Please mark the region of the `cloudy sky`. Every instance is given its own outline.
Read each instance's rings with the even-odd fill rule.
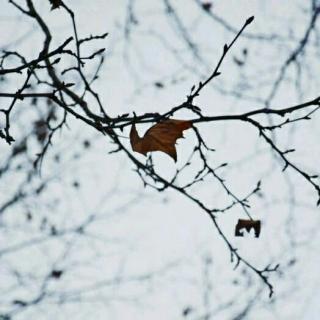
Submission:
[[[253,231],[242,238],[233,236],[237,220],[247,218],[239,205],[218,215],[218,222],[228,239],[255,268],[259,269],[280,264],[278,272],[270,274],[269,279],[274,288],[274,297],[269,299],[268,287],[254,272],[242,264],[234,271],[235,263],[230,261],[230,251],[206,214],[189,199],[171,189],[160,192],[144,187],[129,158],[120,153],[108,154],[115,148],[108,138],[96,132],[77,119],[69,117],[66,126],[55,136],[39,172],[31,180],[26,178],[34,158],[41,146],[32,136],[32,125],[48,107],[45,101],[38,101],[35,106],[24,100],[17,104],[11,125],[16,145],[26,136],[27,148],[24,154],[12,160],[12,147],[0,140],[1,168],[5,168],[9,158],[11,164],[0,177],[0,316],[7,314],[16,319],[204,319],[316,319],[319,312],[319,215],[316,192],[304,178],[289,168],[283,172],[283,163],[251,126],[238,122],[220,122],[200,123],[196,125],[208,145],[217,151],[208,153],[208,160],[213,167],[228,163],[219,173],[233,193],[242,198],[249,194],[261,179],[261,191],[250,198],[250,215],[263,223],[260,238],[254,238]],[[104,63],[94,87],[108,113],[113,116],[126,113],[166,112],[185,101],[191,87],[209,76],[220,58],[225,43],[230,43],[247,18],[255,16],[254,22],[250,24],[223,61],[219,75],[205,88],[195,102],[206,116],[237,114],[265,107],[284,108],[317,98],[320,42],[317,19],[314,14],[317,1],[236,1],[160,0],[105,1],[65,0],[66,4],[74,11],[80,38],[109,32],[106,38],[83,46],[82,56],[91,54],[97,49],[106,47]],[[298,121],[271,132],[272,138],[281,150],[296,149],[289,159],[309,174],[319,174],[319,113],[314,112],[310,121]],[[38,58],[44,38],[36,23],[4,0],[0,15],[0,49],[8,51],[17,51],[29,59]],[[157,172],[169,180],[187,160],[196,144],[195,132],[188,130],[177,146],[178,160],[176,164],[165,153],[155,152],[151,156]],[[52,49],[73,34],[70,18],[62,8],[51,11],[48,1],[33,0],[35,7],[49,26],[53,36]],[[216,179],[208,179],[190,188],[190,192],[206,204],[219,209],[228,206],[232,201]],[[18,74],[0,83],[0,92],[15,92],[24,81]],[[196,158],[177,181],[183,186],[200,168],[201,162]],[[80,78],[71,72],[63,76],[66,82],[75,82],[75,90],[81,91]],[[85,67],[86,76],[93,76],[99,60],[89,60]],[[73,56],[63,58],[56,68],[61,71],[72,64]],[[262,116],[256,119],[266,124],[277,124],[281,119]],[[129,126],[121,134],[121,141],[130,148]],[[28,195],[12,205],[5,206],[19,191]],[[180,119],[195,118],[190,112],[184,111],[175,116]],[[46,180],[46,190],[40,194],[31,192]],[[136,126],[141,136],[151,124]],[[89,97],[88,102],[93,111],[99,111]],[[13,59],[5,63],[13,67],[19,60]],[[1,104],[6,108],[10,101],[0,98]],[[306,112],[295,113],[294,119],[305,116]],[[0,115],[1,128],[5,127],[5,118]],[[140,161],[146,161],[142,155],[134,154]],[[52,276],[54,270],[62,272],[60,276]],[[58,236],[52,234],[53,226],[58,232]],[[15,1],[24,7],[25,1]]]

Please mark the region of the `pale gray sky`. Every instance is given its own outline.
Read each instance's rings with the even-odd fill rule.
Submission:
[[[319,210],[316,206],[317,195],[303,178],[290,170],[282,172],[282,165],[251,127],[235,122],[202,124],[197,126],[210,146],[217,150],[210,159],[214,165],[228,162],[230,166],[221,171],[231,189],[241,197],[251,192],[258,180],[262,180],[262,195],[252,199],[250,213],[262,222],[262,231],[259,240],[250,236],[234,238],[234,227],[238,219],[246,217],[237,206],[217,219],[231,241],[253,265],[262,268],[269,264],[280,263],[280,273],[270,276],[275,290],[273,301],[269,300],[267,289],[256,275],[242,266],[234,271],[228,250],[206,215],[187,199],[170,191],[160,193],[144,188],[130,161],[123,155],[108,155],[113,148],[107,138],[98,135],[82,123],[70,118],[68,128],[55,137],[54,144],[42,167],[42,179],[52,179],[49,189],[39,198],[27,200],[4,216],[0,238],[1,250],[36,238],[36,245],[5,254],[0,262],[0,313],[11,311],[13,299],[25,299],[36,296],[44,276],[54,262],[66,272],[61,280],[49,284],[48,299],[16,315],[12,319],[120,319],[141,320],[184,319],[182,312],[187,306],[193,309],[186,319],[232,319],[256,297],[250,311],[243,319],[261,320],[286,319],[317,319],[319,312]],[[192,53],[175,22],[166,14],[163,1],[135,0],[133,10],[137,23],[130,26],[130,37],[124,38],[128,1],[68,0],[75,13],[81,37],[107,32],[109,37],[96,43],[97,47],[106,47],[106,61],[95,87],[110,114],[157,112],[165,112],[184,101],[192,86],[205,78],[215,66],[222,52],[223,45],[233,39],[234,33],[204,14],[195,1],[172,0],[187,33],[197,49],[197,54]],[[263,107],[282,66],[303,35],[310,19],[310,1],[221,1],[213,1],[212,12],[238,30],[249,16],[255,15],[255,20],[247,29],[248,35],[240,38],[223,63],[220,76],[202,92],[196,102],[207,115],[238,113]],[[291,66],[270,105],[274,107],[290,106],[318,96],[319,40],[317,26],[299,66]],[[312,120],[276,131],[276,140],[283,150],[289,146],[298,149],[291,159],[312,174],[319,174],[319,114],[315,114]],[[3,1],[0,17],[0,47],[20,51],[31,58],[37,57],[43,39],[33,22],[17,12],[7,1]],[[177,165],[165,154],[155,153],[153,159],[158,172],[169,179],[186,160],[195,144],[194,134],[190,130],[178,144],[178,161]],[[47,1],[34,0],[35,4],[54,32],[54,47],[72,34],[71,23],[61,8],[50,12]],[[86,237],[72,234],[62,238],[42,242],[43,232],[38,227],[43,215],[60,228],[72,228],[93,215]],[[230,201],[217,182],[211,179],[191,190],[206,203],[218,207],[225,207]],[[0,180],[0,202],[4,202],[15,189],[21,178],[17,172]],[[21,214],[27,210],[35,212],[35,219],[26,227]],[[27,125],[20,119],[12,130],[15,135],[28,131]],[[200,168],[196,161],[181,179],[181,184]],[[12,83],[3,84],[3,89],[12,91],[23,79],[16,78]],[[244,48],[248,52],[243,68],[237,65],[234,59],[243,59]],[[93,146],[84,153],[81,142],[87,138]],[[1,140],[0,153],[5,154],[11,151]],[[267,37],[274,34],[279,37],[271,41],[254,37]],[[22,101],[18,108],[28,110],[28,101]],[[21,273],[23,281],[18,284],[14,271]],[[78,190],[71,187],[75,179],[81,184]],[[32,119],[36,116],[31,111],[22,111]],[[184,111],[178,117],[187,118],[192,116]],[[58,163],[53,160],[57,153],[63,159]],[[36,152],[38,146],[30,144],[29,150]],[[88,73],[92,72],[94,64],[88,63]],[[138,126],[141,133],[150,126]],[[202,317],[209,312],[215,314],[210,318]],[[130,131],[127,127],[122,134],[127,137]],[[162,89],[155,86],[156,81],[164,85]],[[88,55],[94,50],[88,45]],[[64,296],[67,302],[58,304]]]

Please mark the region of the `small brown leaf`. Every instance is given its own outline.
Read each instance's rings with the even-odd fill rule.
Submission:
[[[183,131],[188,129],[192,127],[192,122],[185,120],[179,120],[172,119],[168,120],[165,120],[158,123],[148,129],[143,138],[139,137],[138,133],[136,129],[135,124],[132,124],[130,135],[130,140],[133,151],[138,152],[145,155],[149,152],[156,151],[161,151],[167,154],[177,161],[177,155],[175,146],[177,138],[183,138]]]
[[[235,229],[235,236],[239,237],[243,237],[244,236],[243,232],[241,232],[242,229],[246,229],[247,232],[250,232],[251,229],[254,229],[255,235],[255,237],[259,237],[261,229],[261,221],[259,220],[253,220],[239,219]]]

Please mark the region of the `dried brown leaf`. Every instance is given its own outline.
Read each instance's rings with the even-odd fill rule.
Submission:
[[[167,154],[177,161],[177,156],[176,149],[175,145],[178,138],[183,138],[183,131],[188,129],[192,127],[192,122],[185,120],[179,120],[171,119],[162,121],[149,128],[143,137],[139,137],[138,133],[136,129],[135,124],[132,125],[130,133],[130,140],[133,151],[138,152],[145,155],[149,152],[157,151],[161,151]]]
[[[248,232],[250,232],[251,229],[254,229],[255,235],[255,237],[259,237],[261,229],[261,221],[259,220],[253,220],[239,219],[235,229],[235,236],[242,237],[244,236],[243,232],[240,231],[243,229],[244,229]]]

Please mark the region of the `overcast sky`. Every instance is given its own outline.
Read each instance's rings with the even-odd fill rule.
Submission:
[[[49,298],[16,314],[15,319],[183,319],[183,311],[190,308],[187,319],[240,319],[241,312],[250,306],[244,319],[260,320],[283,319],[317,319],[319,312],[319,210],[316,206],[317,195],[303,178],[290,170],[282,172],[283,165],[253,129],[246,124],[219,122],[196,125],[215,152],[210,155],[210,161],[217,166],[226,161],[229,165],[220,172],[234,193],[243,197],[252,191],[258,181],[262,179],[262,193],[251,200],[250,214],[262,222],[262,232],[258,239],[251,234],[239,239],[234,236],[234,228],[239,218],[246,218],[238,205],[217,219],[231,241],[257,269],[280,263],[280,272],[270,276],[275,292],[273,300],[268,299],[268,289],[256,275],[241,265],[235,271],[228,249],[206,215],[194,203],[170,190],[160,193],[144,187],[131,162],[122,154],[107,154],[115,148],[106,137],[99,135],[79,121],[69,118],[69,127],[55,137],[53,146],[44,161],[39,179],[51,179],[50,186],[42,197],[29,199],[7,212],[1,223],[0,250],[43,237],[43,231],[38,228],[44,215],[59,228],[71,228],[93,216],[87,236],[71,234],[61,238],[36,243],[0,256],[0,311],[4,313],[12,309],[12,300],[34,297],[41,286],[41,280],[54,263],[65,272],[63,279],[49,284]],[[255,20],[237,42],[223,62],[220,75],[201,94],[196,103],[208,115],[239,113],[264,107],[267,100],[273,108],[290,106],[318,96],[319,47],[317,28],[298,64],[290,67],[276,93],[269,99],[281,68],[304,35],[311,18],[309,1],[213,1],[211,12],[228,23],[229,29],[202,10],[196,1],[174,0],[170,2],[183,23],[182,29],[165,9],[166,1],[132,0],[133,22],[128,23],[128,1],[65,0],[74,11],[81,37],[108,32],[108,37],[84,48],[84,54],[91,54],[95,48],[106,47],[105,63],[95,86],[106,109],[112,115],[126,113],[165,112],[183,102],[191,87],[210,74],[221,55],[224,44],[229,43],[248,17],[255,15]],[[44,38],[33,21],[22,15],[4,0],[0,15],[0,47],[7,50],[18,50],[31,59],[37,57]],[[297,148],[291,159],[313,174],[319,173],[319,113],[312,120],[276,131],[275,140],[283,149]],[[157,152],[152,157],[159,173],[169,179],[187,159],[195,145],[194,133],[187,131],[177,146],[178,162],[174,163],[167,155]],[[53,31],[53,48],[73,33],[71,23],[62,8],[50,11],[47,1],[34,0],[35,4]],[[230,200],[217,181],[211,179],[193,188],[192,192],[208,204],[220,208],[229,204]],[[0,181],[0,200],[3,204],[19,183],[20,175],[13,173]],[[27,130],[28,118],[20,119],[17,112],[17,124],[12,130],[17,137]],[[199,163],[194,162],[179,182],[184,184],[199,168]],[[18,78],[1,86],[0,90],[14,92],[14,88],[24,80]],[[20,215],[29,210],[34,212],[35,220],[27,225]],[[11,148],[1,141],[0,154],[9,154]],[[129,129],[125,128],[122,139],[129,147]],[[93,72],[95,64],[90,61],[87,66],[88,75]],[[28,111],[28,101],[22,101],[18,107]],[[19,284],[14,271],[19,272],[24,280]],[[183,111],[178,118],[190,118],[191,114]],[[141,135],[150,125],[141,126],[137,128]],[[90,141],[90,149],[83,150],[84,140]],[[35,153],[37,146],[30,144],[31,155]],[[53,161],[58,153],[62,157],[60,162]],[[36,113],[25,111],[32,120]],[[72,74],[65,79],[73,82]],[[196,49],[190,50],[190,40]],[[75,180],[80,187],[73,188]],[[203,317],[211,312],[213,317]]]

